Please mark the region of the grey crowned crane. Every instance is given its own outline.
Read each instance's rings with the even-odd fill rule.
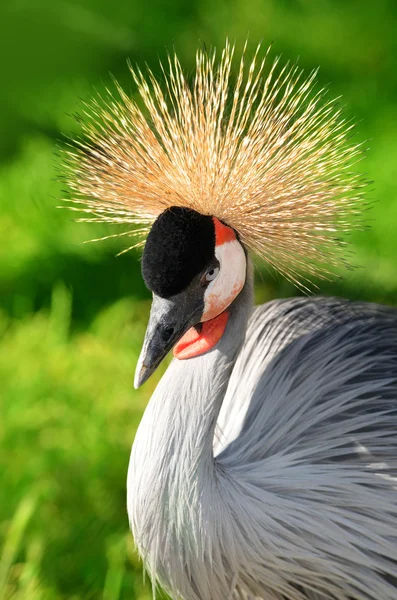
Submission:
[[[256,254],[302,287],[314,274],[327,275],[343,259],[344,247],[338,237],[360,221],[365,184],[353,166],[363,153],[336,104],[313,86],[315,72],[306,78],[296,66],[279,67],[277,59],[269,70],[259,48],[249,62],[244,51],[234,80],[231,75],[234,49],[227,43],[218,61],[215,51],[198,50],[195,75],[189,83],[175,55],[163,69],[162,86],[151,72],[132,71],[142,103],[133,100],[118,87],[119,98],[103,98],[88,105],[83,139],[70,149],[67,160],[72,200],[98,220],[131,224],[129,233],[147,238],[142,261],[143,280],[154,295],[150,318],[136,372],[135,387],[144,383],[172,348],[175,356],[149,402],[134,441],[128,475],[128,514],[135,542],[155,585],[161,585],[174,599],[193,600],[263,599],[271,600],[397,600],[397,312],[392,308],[325,297],[294,298],[253,307],[253,271],[250,256]]]

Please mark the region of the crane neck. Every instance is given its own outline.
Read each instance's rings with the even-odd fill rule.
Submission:
[[[127,483],[127,500],[130,523],[137,547],[149,570],[167,585],[167,574],[180,570],[180,563],[170,566],[170,560],[184,561],[203,555],[207,550],[201,546],[205,541],[199,532],[204,528],[208,529],[211,503],[204,500],[206,494],[213,500],[217,492],[220,474],[215,463],[213,448],[215,427],[234,364],[245,338],[248,320],[253,304],[253,271],[249,267],[246,283],[242,291],[230,307],[230,316],[224,333],[219,343],[209,353],[187,360],[173,360],[157,387],[148,405],[137,432],[132,450]]]

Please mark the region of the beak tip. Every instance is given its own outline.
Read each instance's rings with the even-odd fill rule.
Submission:
[[[141,377],[142,369],[137,369],[135,373],[134,381],[133,385],[136,390],[141,386],[142,376]]]
[[[141,363],[138,363],[135,374],[134,381],[134,388],[137,389],[143,385],[149,377],[150,375],[150,371],[147,366]]]

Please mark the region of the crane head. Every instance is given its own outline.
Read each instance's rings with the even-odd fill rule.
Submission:
[[[206,268],[217,267],[214,238],[226,223],[235,239],[230,247],[245,248],[302,289],[310,289],[313,277],[329,278],[340,266],[347,265],[345,235],[363,224],[366,182],[354,166],[363,155],[364,147],[353,139],[353,123],[344,117],[337,102],[327,97],[327,89],[317,89],[315,71],[306,76],[297,64],[282,66],[278,57],[269,65],[270,49],[264,52],[260,45],[251,53],[246,44],[240,58],[235,57],[235,48],[227,41],[222,50],[198,48],[195,72],[186,76],[177,55],[171,54],[167,64],[161,64],[161,81],[150,71],[131,68],[137,94],[130,98],[116,82],[115,93],[110,90],[85,105],[79,120],[82,125],[82,137],[73,142],[63,154],[71,208],[83,214],[82,220],[104,221],[129,227],[117,235],[132,235],[133,241],[127,250],[141,245],[150,231],[143,263],[146,282],[155,295],[154,307],[183,293],[191,299],[193,293],[200,296],[202,313],[198,323],[219,309],[208,310],[210,304],[219,305],[211,298],[234,297],[233,276],[241,277],[241,267],[235,275],[232,265],[226,283],[219,283],[226,274],[221,263],[220,274],[206,288],[199,283]]]
[[[154,293],[150,317],[140,358],[138,362],[134,384],[136,388],[145,382],[172,348],[176,358],[182,360],[192,358],[210,350],[218,343],[224,332],[228,321],[228,309],[243,288],[246,280],[247,260],[245,250],[234,230],[216,218],[201,214],[192,209],[177,207],[171,207],[162,213],[155,221],[148,236],[142,259],[142,272],[146,285]]]

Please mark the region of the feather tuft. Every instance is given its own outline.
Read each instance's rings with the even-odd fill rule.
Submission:
[[[260,45],[250,61],[245,48],[239,62],[236,77],[232,76],[235,48],[227,41],[218,61],[216,50],[197,50],[196,71],[190,85],[176,55],[169,55],[167,65],[161,65],[164,76],[163,88],[149,69],[145,75],[139,68],[130,68],[141,99],[140,104],[128,96],[116,82],[117,97],[109,90],[86,105],[82,115],[82,138],[69,146],[65,154],[66,174],[72,204],[79,210],[92,216],[84,219],[139,226],[131,232],[143,241],[148,228],[160,213],[172,206],[186,207],[216,217],[235,229],[246,246],[295,283],[302,284],[302,272],[310,279],[314,276],[326,277],[346,259],[338,249],[345,247],[340,237],[361,225],[366,181],[353,167],[363,156],[362,145],[351,141],[354,124],[344,118],[337,101],[326,99],[326,89],[316,89],[316,70],[307,77],[297,65],[280,66],[278,57],[267,69],[269,49],[262,58]]]

